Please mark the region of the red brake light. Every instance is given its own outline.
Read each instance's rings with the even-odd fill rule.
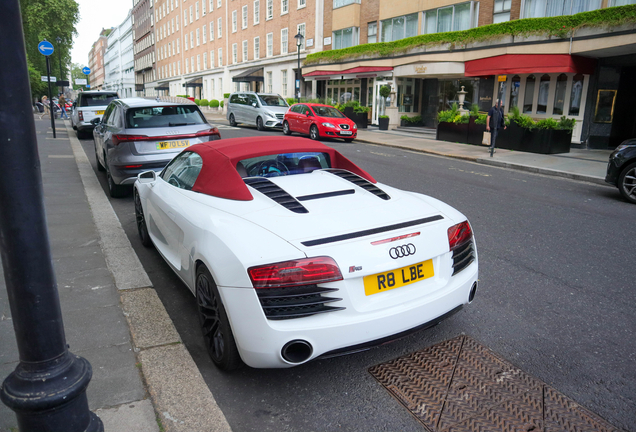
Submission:
[[[78,112],[78,115],[79,121],[84,121],[83,113],[80,109]]]
[[[121,142],[130,141],[142,141],[151,139],[147,136],[143,135],[135,135],[115,134],[117,135],[112,135],[111,140],[112,144],[115,146],[119,145]]]
[[[254,288],[274,288],[314,284],[342,280],[342,276],[338,266],[332,258],[328,257],[316,257],[252,267],[248,269],[248,273]]]
[[[472,238],[472,230],[468,221],[464,221],[449,228],[447,232],[448,236],[450,249],[451,251],[458,247],[462,246]]]

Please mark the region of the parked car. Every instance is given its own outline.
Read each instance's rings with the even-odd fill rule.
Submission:
[[[283,123],[283,134],[290,135],[294,132],[305,134],[309,134],[310,138],[314,140],[322,138],[343,138],[346,142],[350,142],[357,137],[357,127],[356,123],[332,106],[312,103],[301,103],[292,105],[285,115]]]
[[[107,91],[87,91],[78,93],[78,96],[72,107],[70,114],[71,125],[76,131],[79,139],[90,136],[90,132],[94,129],[94,123],[90,122],[96,118],[101,118],[110,102],[119,98],[117,92]]]
[[[95,152],[98,169],[107,173],[109,193],[113,197],[121,197],[128,193],[140,172],[150,170],[161,171],[174,156],[190,145],[221,139],[218,129],[210,125],[195,103],[183,98],[161,98],[131,98],[114,100],[108,105],[101,120],[96,118],[91,122],[95,127],[93,132]]]
[[[605,181],[610,184],[617,186],[620,192],[625,199],[632,203],[636,203],[636,137],[625,141],[614,150],[609,157],[609,159]]]
[[[144,246],[154,246],[196,297],[200,325],[210,357],[219,368],[230,370],[244,363],[255,368],[287,368],[319,358],[325,358],[360,351],[436,324],[472,301],[477,289],[478,268],[477,251],[470,223],[460,212],[437,199],[383,185],[333,148],[303,138],[249,137],[192,145],[174,158],[159,175],[154,171],[141,173],[134,185],[135,212],[139,235]]]
[[[260,132],[266,128],[281,127],[284,115],[289,106],[285,100],[278,94],[269,94],[250,92],[237,92],[231,94],[228,100],[227,111],[227,118],[231,126],[235,126],[240,123],[250,125],[255,125]]]

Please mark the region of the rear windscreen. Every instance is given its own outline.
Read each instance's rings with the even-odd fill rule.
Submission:
[[[105,93],[103,94],[86,94],[82,95],[81,99],[80,106],[106,106],[112,101],[119,98],[116,93],[109,94]]]
[[[126,128],[143,128],[183,126],[188,125],[203,124],[207,122],[196,105],[181,105],[177,106],[156,107],[136,108],[131,108],[126,111]]]

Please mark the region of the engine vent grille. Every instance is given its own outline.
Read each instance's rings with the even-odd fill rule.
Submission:
[[[308,213],[308,210],[293,197],[281,188],[266,178],[260,177],[250,177],[243,179],[245,183],[257,190],[284,207],[296,213]]]
[[[453,250],[452,256],[453,262],[453,276],[468,267],[475,259],[475,253],[472,239],[460,247]]]
[[[284,119],[284,114],[280,113],[276,113],[276,118],[281,120]]]
[[[280,288],[266,288],[257,290],[257,294],[266,317],[271,320],[280,320],[300,318],[322,313],[333,312],[346,309],[343,307],[338,307],[330,306],[325,304],[342,300],[341,298],[329,297],[321,295],[339,290],[330,288],[323,288],[316,285],[309,285],[305,286]]]
[[[351,182],[364,189],[385,200],[392,199],[388,194],[372,183],[365,179],[349,171],[340,169],[327,169],[323,170],[331,173]]]

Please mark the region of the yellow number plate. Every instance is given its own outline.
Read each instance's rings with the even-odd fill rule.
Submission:
[[[190,145],[189,140],[176,140],[178,141],[158,142],[156,148],[159,150],[171,149],[187,147]]]
[[[365,293],[367,296],[397,288],[411,284],[434,276],[434,269],[432,259],[390,271],[367,276],[363,278]]]
[[[103,111],[95,111],[95,115],[103,115],[105,111],[101,110]]]

